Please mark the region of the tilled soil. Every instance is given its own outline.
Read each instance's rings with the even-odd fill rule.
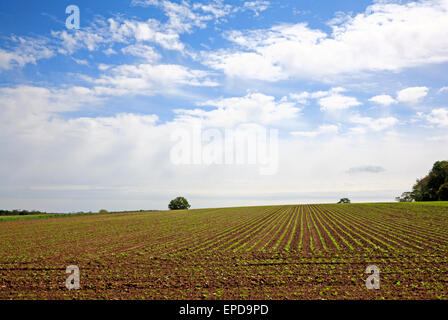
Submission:
[[[10,221],[0,222],[0,299],[448,299],[448,209],[443,207],[388,205],[341,205],[283,206],[198,210],[171,212],[149,212]],[[68,290],[65,286],[68,265],[77,265],[80,271],[80,290]],[[371,264],[380,269],[380,289],[368,290],[365,284],[368,275],[366,269]]]

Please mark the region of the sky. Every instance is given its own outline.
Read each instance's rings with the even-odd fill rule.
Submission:
[[[333,203],[345,196],[356,202],[392,201],[427,173],[435,161],[447,159],[448,125],[448,0],[394,1],[339,0],[335,1],[223,1],[118,0],[114,1],[17,1],[1,1],[0,11],[0,207],[6,209],[35,209],[57,212],[111,210],[166,209],[170,199],[184,195],[194,208],[307,203]],[[68,6],[76,6],[80,12],[67,10]]]

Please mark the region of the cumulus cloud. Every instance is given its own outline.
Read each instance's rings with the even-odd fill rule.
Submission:
[[[368,7],[364,13],[346,17],[331,24],[332,33],[328,34],[321,30],[311,28],[305,23],[276,25],[268,29],[230,32],[226,34],[227,39],[235,44],[237,48],[203,54],[206,64],[231,76],[269,81],[276,81],[288,78],[323,78],[335,75],[382,71],[394,71],[428,64],[448,61],[448,1],[444,0],[408,2],[403,4],[386,2],[378,2]],[[259,66],[268,73],[263,73],[256,70]],[[249,63],[257,60],[256,64]]]
[[[386,106],[396,103],[396,100],[392,97],[389,95],[376,95],[368,100],[374,103]]]
[[[90,79],[94,85],[94,89],[98,94],[105,95],[123,95],[134,94],[151,95],[164,92],[165,93],[176,92],[175,89],[181,86],[215,86],[218,84],[212,81],[208,78],[209,74],[205,71],[192,69],[179,65],[173,65],[161,64],[157,65],[149,64],[139,64],[135,65],[122,65],[108,69],[106,74],[94,79]]]
[[[180,168],[170,163],[169,156],[173,143],[170,139],[170,133],[182,126],[189,126],[192,118],[199,118],[206,125],[229,125],[243,121],[271,124],[278,120],[289,119],[298,113],[291,104],[284,103],[266,95],[254,93],[243,97],[216,100],[203,103],[204,113],[185,116],[186,112],[178,111],[173,121],[160,124],[157,115],[143,115],[124,113],[106,117],[87,117],[67,118],[60,116],[63,111],[75,110],[81,106],[87,107],[87,103],[75,99],[66,101],[68,97],[92,94],[79,88],[63,91],[24,87],[0,91],[1,116],[0,145],[5,148],[1,158],[0,174],[4,177],[0,183],[0,192],[4,195],[4,187],[13,188],[27,185],[28,191],[33,190],[42,196],[42,192],[76,195],[80,192],[102,194],[107,197],[133,193],[133,197],[155,192],[166,198],[170,192],[176,192],[172,182],[182,176],[186,177],[175,188],[192,191],[188,176],[195,172],[187,167]],[[204,189],[201,183],[208,183],[207,174],[217,171],[206,166],[195,169],[204,177],[196,187],[196,193]],[[235,171],[247,172],[247,167],[239,168],[223,166],[220,171],[224,176]],[[218,122],[223,115],[221,109],[225,110],[228,122]],[[23,112],[28,115],[39,114],[27,121],[23,118]],[[33,157],[21,157],[24,147]],[[36,103],[29,107],[30,98]],[[6,177],[7,170],[15,173]],[[23,126],[15,125],[19,121]],[[12,114],[9,110],[17,110]],[[210,106],[215,107],[210,112]]]
[[[294,93],[290,94],[289,97],[292,100],[302,104],[308,104],[309,100],[316,100],[320,106],[321,111],[335,111],[348,109],[352,107],[360,106],[361,104],[356,98],[342,94],[347,89],[340,87],[334,87],[327,91],[306,92],[306,91],[298,94]]]
[[[363,117],[359,115],[355,115],[350,118],[350,122],[357,124],[363,125],[365,127],[369,128],[374,131],[381,131],[387,129],[388,129],[394,126],[399,122],[397,118],[391,117],[387,117],[379,118],[375,119],[370,117]]]
[[[428,90],[430,90],[426,87],[411,87],[398,91],[397,94],[397,100],[401,102],[406,103],[414,104],[419,102],[428,94]]]
[[[94,90],[85,87],[75,86],[65,89],[56,89],[34,86],[20,85],[22,86],[0,88],[0,101],[1,111],[0,115],[1,119],[7,119],[10,117],[23,117],[24,120],[28,117],[45,117],[54,112],[64,112],[76,110],[84,104],[90,105],[101,101],[100,97],[96,96]]]
[[[433,109],[430,113],[424,116],[429,123],[437,125],[441,127],[448,127],[448,109],[446,108],[436,108],[438,109]]]
[[[321,107],[322,112],[323,111],[331,111],[348,109],[348,108],[361,105],[361,103],[354,97],[349,97],[336,93],[320,99],[319,100],[318,102]]]
[[[177,120],[181,120],[185,122],[195,122],[199,120],[204,126],[219,127],[231,127],[243,123],[255,123],[264,125],[275,124],[279,125],[283,121],[292,119],[298,117],[301,110],[295,103],[275,99],[275,97],[259,93],[249,93],[243,97],[223,98],[204,102],[199,105],[215,107],[215,109],[209,111],[202,109],[182,109],[174,110],[177,116]]]
[[[161,56],[153,47],[142,44],[134,44],[136,45],[132,45],[122,48],[123,49],[121,51],[125,54],[129,54],[143,59],[150,63],[153,63],[158,61],[161,57]]]
[[[172,121],[162,123],[156,115],[120,113],[112,116],[71,118],[62,116],[61,112],[87,109],[97,102],[94,90],[80,87],[55,89],[23,87],[0,89],[0,145],[2,149],[0,160],[0,192],[4,206],[16,207],[18,200],[23,208],[49,210],[94,210],[103,207],[114,209],[165,208],[168,200],[180,193],[186,195],[195,207],[207,206],[214,207],[239,204],[266,204],[266,198],[277,199],[278,203],[290,202],[299,193],[307,192],[312,201],[333,190],[360,192],[377,200],[391,199],[409,184],[409,177],[418,176],[423,164],[444,156],[444,142],[415,141],[411,139],[367,139],[367,137],[335,135],[336,129],[330,123],[319,127],[314,131],[327,132],[328,139],[279,139],[279,172],[272,177],[260,176],[257,168],[244,165],[239,167],[230,165],[214,166],[176,166],[170,163],[171,131],[197,120],[221,128],[243,121],[263,123],[271,125],[299,116],[301,110],[295,103],[260,93],[250,93],[242,97],[216,99],[202,103],[192,112],[180,110]],[[346,174],[347,168],[357,168],[360,163],[378,163],[389,169],[381,175]],[[24,150],[31,156],[24,156]],[[403,162],[403,158],[413,160]],[[332,159],[330,167],[327,159]]]
[[[152,169],[157,166],[158,153],[163,152],[168,146],[164,147],[163,143],[167,144],[166,137],[170,131],[156,125],[157,115],[138,115],[122,113],[109,117],[84,117],[69,119],[64,119],[55,115],[46,118],[35,119],[26,127],[2,128],[2,132],[8,134],[10,141],[0,138],[0,145],[8,147],[1,160],[2,166],[0,170],[2,177],[6,177],[6,168],[14,171],[14,175],[10,175],[2,180],[2,185],[16,186],[25,184],[32,187],[62,185],[69,185],[72,189],[69,194],[73,195],[75,187],[82,185],[88,193],[102,186],[107,186],[109,196],[117,184],[120,189],[125,189],[127,183],[137,185],[145,182],[136,176],[136,170],[140,171],[142,176],[149,178],[156,178],[157,174],[151,173]],[[23,157],[23,147],[33,157]],[[114,183],[110,178],[115,176]],[[159,170],[163,169],[159,164]]]
[[[125,43],[127,44],[137,42],[139,46],[143,42],[156,44],[168,50],[184,51],[185,47],[180,40],[180,35],[184,33],[192,33],[195,28],[205,28],[210,21],[217,21],[231,12],[231,5],[226,5],[219,1],[207,4],[202,4],[198,3],[192,4],[186,1],[179,3],[168,1],[139,1],[133,0],[131,5],[136,6],[159,6],[167,17],[167,21],[163,23],[156,19],[151,18],[144,21],[116,16],[106,20],[102,18],[97,18],[89,25],[75,32],[71,32],[66,30],[58,31],[52,31],[52,36],[61,41],[62,48],[58,51],[63,54],[73,54],[76,50],[85,49],[92,51],[98,50],[100,47],[108,45],[109,47],[103,51],[108,55],[117,53],[112,47],[115,43]]]
[[[107,55],[108,56],[114,55],[118,53],[112,48],[108,48],[108,49],[103,50],[103,53]]]
[[[63,54],[71,54],[80,49],[86,49],[89,51],[94,51],[98,49],[100,45],[106,42],[109,42],[110,40],[102,34],[97,33],[89,28],[84,29],[86,30],[80,30],[76,32],[69,32],[65,30],[61,31],[52,31],[52,36],[60,40],[62,47],[58,51]]]
[[[322,125],[317,128],[317,130],[311,131],[295,131],[291,132],[292,135],[297,136],[308,137],[312,138],[320,135],[329,134],[334,134],[338,133],[339,129],[340,128],[336,125]]]
[[[261,80],[272,82],[286,79],[288,77],[280,66],[271,63],[262,56],[254,52],[230,52],[226,50],[204,53],[205,60],[202,61],[211,68],[224,71],[227,76]]]
[[[128,42],[130,39],[139,42],[150,42],[158,44],[165,49],[182,51],[184,48],[184,44],[180,42],[178,33],[168,29],[158,21],[154,19],[149,19],[145,21],[132,20],[130,19],[108,18],[109,27],[107,32],[110,32],[110,41],[121,42]]]
[[[113,47],[117,43],[125,43],[123,44],[146,42],[156,44],[167,50],[173,50],[182,51],[185,45],[180,41],[178,32],[167,28],[167,26],[154,19],[150,19],[143,21],[127,19],[120,17],[105,19],[99,18],[95,19],[92,24],[74,32],[65,30],[59,31],[52,31],[51,35],[60,41],[60,47],[58,51],[62,54],[73,54],[75,51],[83,49],[90,51],[95,51],[106,46],[108,47],[102,51],[107,55],[117,54]]]
[[[311,98],[311,94],[308,92],[303,92],[298,94],[296,93],[290,93],[289,96],[290,99],[297,102],[297,103],[304,104],[308,104],[309,99]]]
[[[24,37],[18,37],[14,36],[10,38],[11,44],[11,49],[0,49],[0,70],[8,70],[17,67],[21,68],[28,64],[36,64],[37,61],[43,59],[48,59],[54,56],[54,51],[49,47],[48,42],[44,39],[35,39]]]

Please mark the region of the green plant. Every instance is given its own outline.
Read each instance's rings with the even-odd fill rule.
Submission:
[[[188,209],[191,207],[187,200],[183,197],[178,197],[172,200],[171,200],[168,206],[169,209],[172,210],[183,210]]]

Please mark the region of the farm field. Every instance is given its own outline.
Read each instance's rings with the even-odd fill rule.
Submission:
[[[180,211],[137,212],[9,221],[0,221],[0,299],[448,299],[448,206],[440,203],[436,205],[413,203],[378,203],[380,204],[300,205],[205,209]],[[69,291],[65,286],[65,268],[70,265],[78,265],[81,276],[81,289]],[[380,290],[368,290],[365,285],[366,267],[375,264],[380,270]]]
[[[40,215],[22,215],[24,216],[16,215],[0,216],[0,221],[11,221],[15,220],[32,219],[40,219],[50,217],[54,217],[54,215],[47,215],[44,214]]]

